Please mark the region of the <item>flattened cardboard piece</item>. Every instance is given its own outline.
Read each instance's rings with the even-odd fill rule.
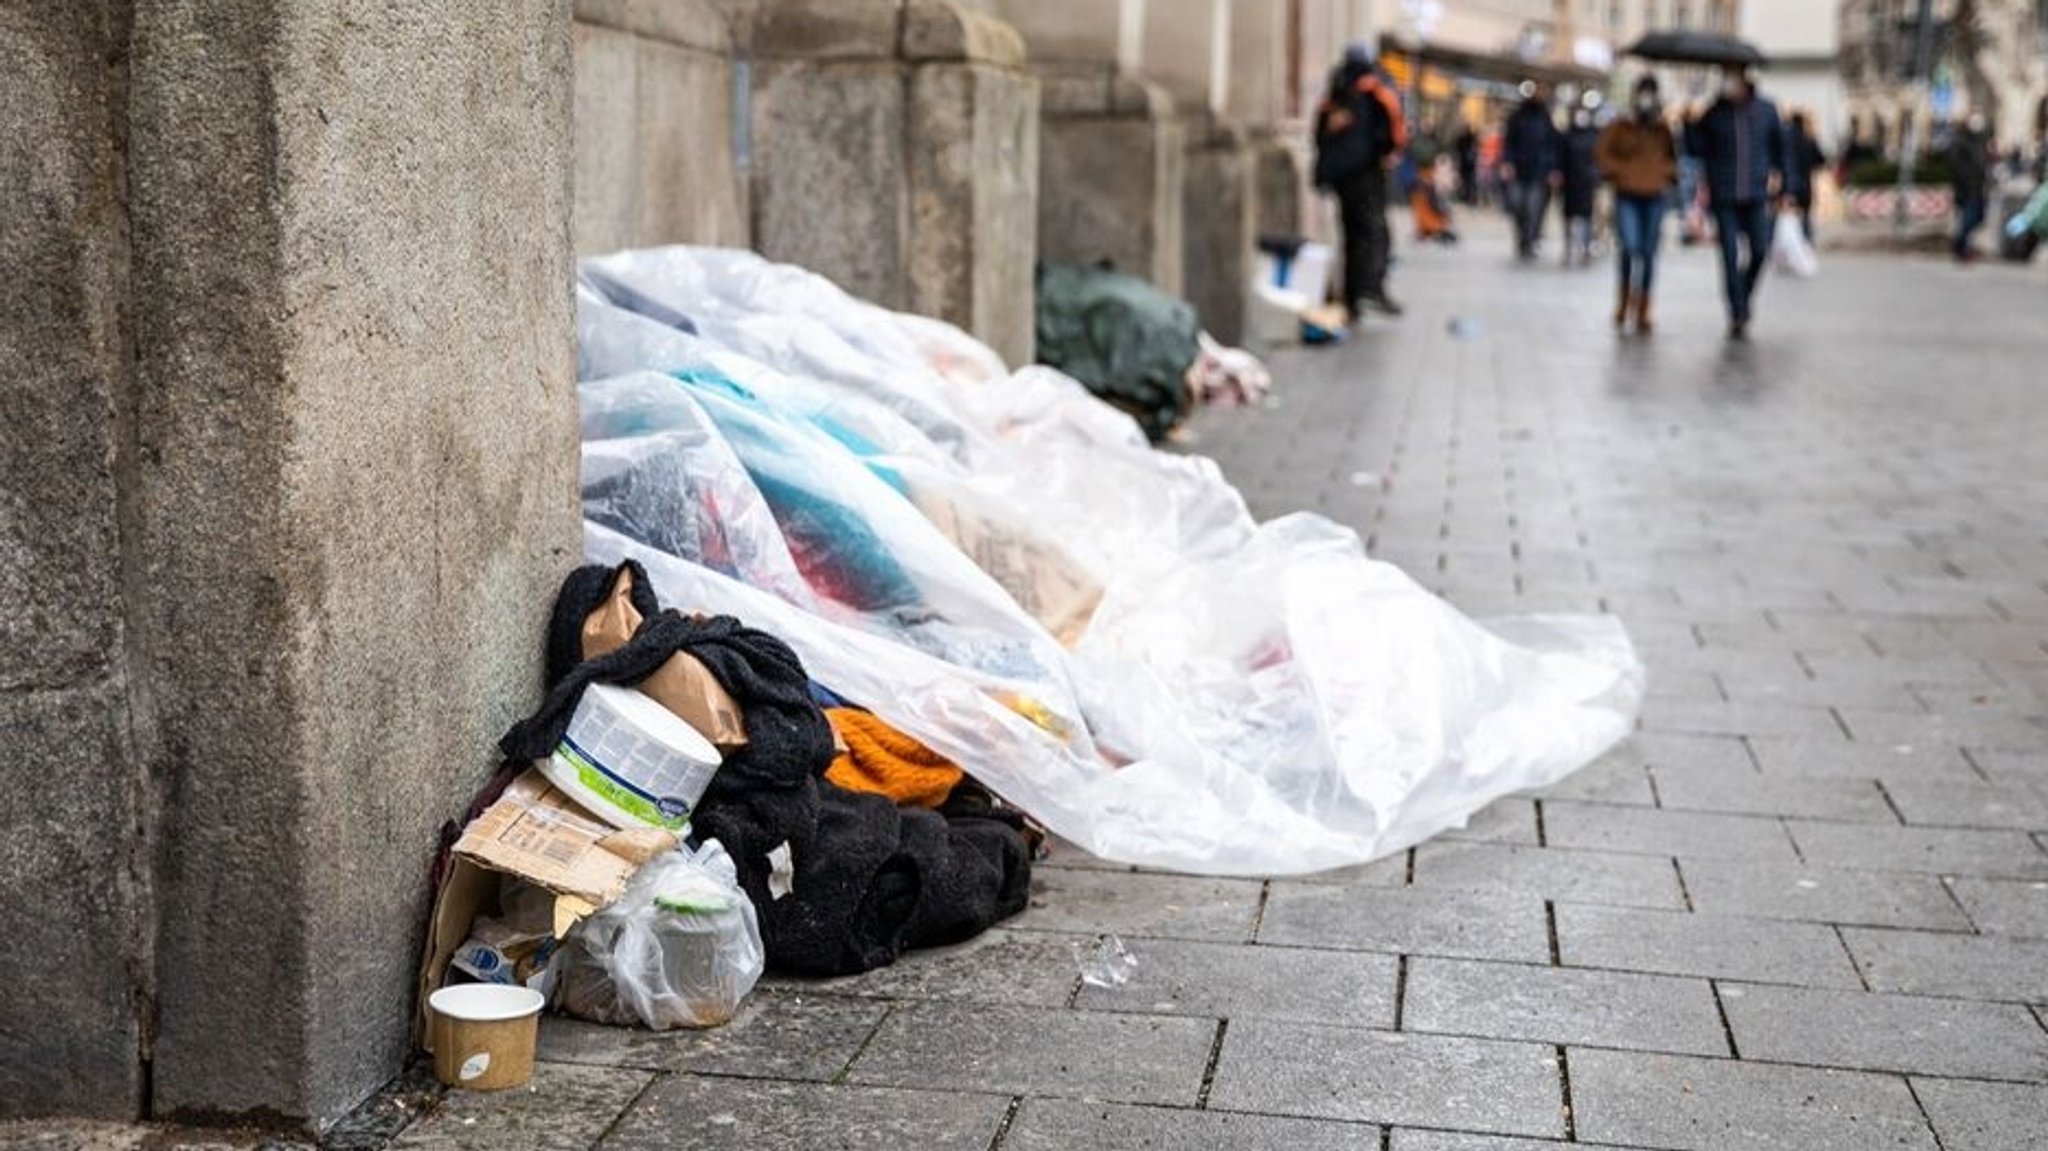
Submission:
[[[1076,646],[1101,600],[1104,590],[1057,541],[1023,536],[1000,520],[964,503],[924,493],[914,500],[919,510],[980,569],[991,577],[1066,647]]]
[[[620,832],[582,809],[531,768],[508,785],[501,797],[466,827],[455,846],[450,873],[434,903],[420,973],[415,1036],[422,1047],[431,1051],[432,1033],[426,999],[444,983],[450,959],[468,938],[475,918],[496,909],[501,874],[516,875],[556,893],[555,928],[558,939],[580,918],[610,904],[622,895],[629,879],[646,860],[678,846],[677,836],[658,828],[639,828]]]
[[[688,653],[678,652],[636,687],[702,733],[720,752],[728,754],[748,743],[740,708],[707,667]],[[585,660],[599,658],[624,645],[638,629],[643,618],[631,602],[632,572],[622,569],[611,592],[603,604],[587,616],[581,629],[582,655]]]
[[[560,895],[574,896],[601,908],[621,896],[629,879],[648,856],[646,837],[637,833],[620,836],[613,827],[586,811],[552,785],[536,770],[530,769],[509,784],[503,796],[467,827],[454,849],[456,855],[496,871],[513,873]],[[642,830],[661,837],[667,851],[678,844],[674,835],[651,828]]]

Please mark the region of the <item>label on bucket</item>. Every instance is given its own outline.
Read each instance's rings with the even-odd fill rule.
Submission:
[[[466,1082],[481,1077],[488,1069],[492,1059],[488,1052],[480,1052],[471,1056],[462,1063],[458,1072],[458,1078]]]

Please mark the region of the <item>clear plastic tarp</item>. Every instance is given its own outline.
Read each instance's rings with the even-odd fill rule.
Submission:
[[[995,354],[951,326],[857,302],[816,276],[744,252],[669,247],[586,260],[578,290],[587,554],[595,561],[641,560],[665,604],[735,615],[790,642],[816,680],[947,755],[1064,838],[1110,860],[1213,874],[1284,875],[1368,861],[1460,824],[1494,797],[1552,782],[1601,754],[1633,727],[1643,676],[1620,623],[1609,617],[1541,617],[1477,624],[1365,551],[1351,530],[1309,513],[1257,524],[1211,462],[1150,449],[1133,422],[1048,368],[1007,372]]]

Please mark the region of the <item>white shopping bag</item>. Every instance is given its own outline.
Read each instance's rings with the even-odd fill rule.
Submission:
[[[1785,212],[1777,217],[1771,255],[1775,263],[1796,275],[1806,279],[1813,276],[1818,272],[1818,259],[1813,247],[1806,237],[1799,216]]]

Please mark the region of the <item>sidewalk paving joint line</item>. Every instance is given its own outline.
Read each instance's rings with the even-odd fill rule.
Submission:
[[[1218,1021],[1204,1070],[1195,1106],[1196,1110],[1207,1110],[1226,1037],[1230,1021],[1226,1018]]]

